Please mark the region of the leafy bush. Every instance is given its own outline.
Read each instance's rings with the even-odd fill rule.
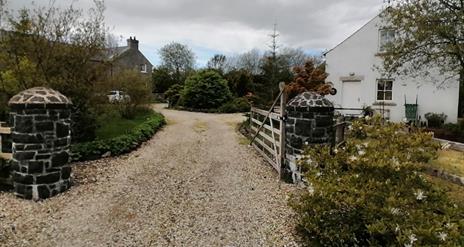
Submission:
[[[249,112],[250,110],[250,105],[248,101],[244,98],[236,98],[226,103],[220,107],[219,107],[218,111],[222,113],[230,113],[245,112]]]
[[[191,76],[186,80],[184,88],[181,93],[182,101],[182,105],[188,108],[201,109],[211,109],[220,107],[231,99],[231,94],[227,85],[227,81],[220,76],[217,72],[209,70],[203,70]]]
[[[183,90],[183,86],[179,84],[175,84],[169,88],[165,93],[165,97],[168,101],[168,107],[176,107],[179,103],[179,102],[181,95],[181,91]]]
[[[73,161],[80,161],[98,159],[105,153],[110,152],[112,156],[128,153],[136,148],[142,143],[150,139],[165,123],[164,117],[156,112],[144,122],[127,133],[114,138],[83,143],[76,144],[72,146],[71,150],[73,154],[72,157]]]
[[[129,97],[129,99],[118,102],[118,105],[122,116],[128,119],[132,119],[135,115],[138,108],[142,105],[150,102],[152,94],[152,90],[148,78],[142,75],[139,71],[135,70],[125,70],[117,74],[114,80],[111,84],[113,86],[112,90],[116,89],[124,91]]]
[[[425,116],[426,120],[427,118],[428,127],[433,128],[438,128],[442,127],[447,117],[444,113],[439,114],[437,113],[426,113]]]
[[[252,90],[251,88],[253,83],[253,77],[250,72],[249,72],[244,69],[239,69],[241,70],[233,70],[229,72],[225,75],[226,79],[227,79],[229,88],[234,95],[239,97],[243,97],[244,96]]]
[[[422,132],[408,133],[402,131],[404,127],[399,124],[385,123],[378,117],[372,119],[368,118],[353,123],[352,129],[344,147],[332,150],[324,145],[306,150],[299,163],[305,172],[310,188],[308,192],[293,198],[291,204],[299,216],[299,228],[308,242],[318,246],[438,246],[462,246],[464,242],[464,212],[462,208],[452,203],[445,194],[427,181],[421,173],[421,163],[426,162],[435,157],[438,146],[432,139],[431,134]]]
[[[458,124],[448,123],[443,126],[444,129],[449,131],[451,132],[455,135],[460,136],[464,136],[464,121],[462,120],[457,123]]]

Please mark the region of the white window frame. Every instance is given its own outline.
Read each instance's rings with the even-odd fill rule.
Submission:
[[[147,64],[140,64],[140,72],[143,73],[147,73],[148,72],[147,69]]]
[[[379,32],[379,52],[386,52],[386,46],[395,41],[396,34],[394,29],[380,29]],[[385,33],[386,40],[384,41],[383,37],[384,37],[383,33]]]
[[[389,102],[393,101],[393,94],[394,80],[390,79],[378,79],[376,82],[376,101],[381,102]],[[391,82],[391,88],[390,90],[386,90],[385,87],[385,85],[382,86],[384,87],[381,91],[379,88],[379,83],[381,83],[381,82],[385,83],[386,82]],[[391,92],[391,99],[386,99],[385,92]],[[383,96],[380,100],[379,96],[379,92],[382,92]]]

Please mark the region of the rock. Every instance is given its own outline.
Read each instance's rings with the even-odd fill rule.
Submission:
[[[100,157],[105,158],[110,157],[111,156],[111,152],[109,151],[105,153]]]

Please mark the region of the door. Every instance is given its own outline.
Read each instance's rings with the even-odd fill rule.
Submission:
[[[362,106],[361,97],[361,81],[346,81],[342,82],[343,87],[342,94],[342,107],[345,108],[353,108],[360,109],[364,106]],[[352,110],[346,110],[348,111],[344,111],[344,113],[350,115],[355,114],[359,114],[359,109],[358,111]]]

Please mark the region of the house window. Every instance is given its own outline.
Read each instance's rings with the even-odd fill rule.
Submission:
[[[140,67],[140,72],[145,73],[147,73],[147,65],[145,64],[141,64]]]
[[[379,41],[380,39],[379,46],[379,51],[381,52],[385,52],[387,47],[395,40],[395,31],[390,29],[383,29],[381,30],[380,31],[380,35]]]
[[[392,95],[393,81],[391,80],[385,80],[381,79],[383,80],[378,80],[377,85],[377,100],[384,101],[391,101],[392,99]]]

